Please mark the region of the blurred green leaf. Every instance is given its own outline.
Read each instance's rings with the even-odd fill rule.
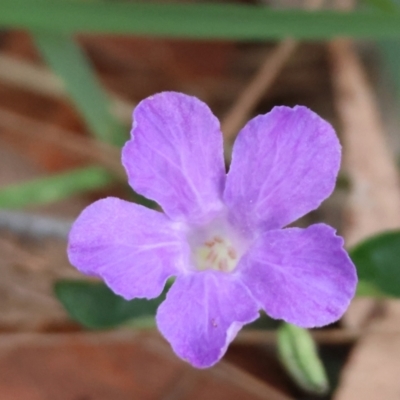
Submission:
[[[309,331],[287,323],[283,323],[278,330],[278,350],[281,361],[294,381],[303,389],[308,392],[318,394],[326,394],[329,390],[329,384],[324,367],[318,355],[317,348]]]
[[[127,129],[120,124],[112,115],[110,111],[110,105],[105,92],[101,87],[91,63],[81,49],[70,36],[54,32],[34,31],[33,37],[38,48],[49,65],[63,80],[67,91],[84,118],[92,132],[100,139],[115,145],[122,145],[127,139]]]
[[[350,255],[357,268],[359,279],[370,283],[385,294],[395,296],[400,296],[400,231],[391,231],[367,239],[350,250]]]
[[[364,2],[368,5],[378,9],[382,11],[389,12],[394,12],[399,11],[398,5],[393,1],[391,0],[364,0]]]
[[[357,286],[356,292],[356,296],[363,297],[376,297],[381,298],[385,296],[383,292],[373,283],[360,280],[359,279]]]
[[[71,33],[76,32],[125,34],[212,39],[258,40],[282,38],[289,36],[302,39],[325,39],[340,36],[375,38],[400,37],[400,12],[385,13],[368,10],[351,12],[329,11],[279,10],[265,7],[239,4],[218,4],[214,3],[184,4],[145,2],[107,1],[93,1],[87,2],[43,0],[1,0],[0,5],[0,26],[33,30],[47,30],[53,32]]]
[[[383,60],[384,67],[383,72],[387,77],[389,75],[390,83],[394,83],[395,92],[397,93],[398,106],[400,106],[400,101],[399,103],[400,95],[400,40],[392,39],[383,40],[378,43],[379,47]]]
[[[76,194],[97,189],[104,187],[112,182],[114,178],[107,170],[97,167],[86,167],[37,179],[0,188],[0,208],[16,209],[28,206],[37,205],[58,201]]]
[[[75,280],[61,280],[56,283],[54,289],[57,297],[63,305],[71,317],[85,327],[92,329],[105,329],[114,327],[128,322],[132,326],[138,326],[137,322],[141,323],[149,317],[154,318],[157,309],[165,297],[165,291],[159,298],[150,300],[142,299],[136,299],[128,301],[115,294],[104,284],[100,282],[94,282]]]
[[[281,322],[268,316],[265,312],[261,311],[260,312],[260,317],[256,320],[253,322],[249,324],[244,326],[244,329],[267,330],[274,330],[278,328],[280,326]]]

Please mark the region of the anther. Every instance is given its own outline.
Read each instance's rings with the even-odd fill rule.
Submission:
[[[230,258],[234,260],[237,258],[237,254],[234,248],[233,247],[229,247],[227,253]]]

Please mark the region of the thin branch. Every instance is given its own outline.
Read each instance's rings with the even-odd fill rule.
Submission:
[[[19,212],[0,210],[0,231],[9,231],[18,235],[27,235],[35,238],[54,237],[62,239],[66,239],[73,221],[51,217],[47,217],[23,212]]]
[[[244,125],[249,118],[254,108],[269,89],[270,89],[285,65],[296,49],[299,42],[291,38],[287,38],[279,43],[271,53],[269,50],[259,70],[255,74],[222,120],[221,127],[224,136],[228,143],[232,143],[237,133]],[[322,7],[324,0],[305,0],[305,8],[312,10]]]
[[[280,72],[290,57],[293,53],[297,46],[297,41],[289,38],[281,42],[274,48],[272,52],[269,52],[259,70],[255,74],[222,120],[221,127],[225,138],[228,142],[232,142],[238,131],[242,128],[249,117],[253,109],[265,94],[275,81]]]
[[[325,330],[309,330],[310,333],[318,344],[329,344],[334,345],[351,344],[360,338],[362,334],[361,330],[341,329],[327,329]],[[268,330],[247,329],[240,331],[234,342],[235,344],[254,345],[275,345],[277,340],[277,330]]]

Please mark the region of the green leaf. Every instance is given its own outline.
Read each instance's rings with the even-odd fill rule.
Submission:
[[[0,208],[17,209],[34,205],[39,205],[58,201],[76,194],[102,188],[106,186],[112,182],[114,178],[107,170],[97,167],[87,167],[37,179],[0,188]]]
[[[356,296],[361,297],[371,297],[380,298],[385,297],[384,293],[373,283],[360,280],[359,279],[357,286],[356,292]]]
[[[385,294],[395,296],[400,296],[400,231],[391,231],[370,238],[364,241],[350,250],[350,255],[357,268],[359,279],[368,282],[372,284]]]
[[[329,382],[323,365],[318,355],[317,348],[309,331],[287,323],[283,323],[278,330],[278,349],[280,360],[294,381],[303,389],[308,392],[318,394],[326,394],[329,390]]]
[[[44,58],[52,69],[62,78],[65,84],[66,90],[82,115],[93,133],[100,139],[115,145],[122,145],[127,139],[126,133],[127,129],[120,124],[112,115],[110,111],[110,103],[96,76],[95,72],[90,62],[81,49],[70,36],[55,32],[33,31],[33,37],[37,46]]]
[[[363,0],[366,4],[382,11],[389,12],[394,12],[399,11],[398,5],[393,1],[391,0]]]
[[[281,322],[268,316],[265,312],[261,311],[260,313],[260,317],[258,319],[251,323],[244,326],[244,329],[267,330],[274,330],[278,328],[280,326]]]
[[[383,69],[382,74],[389,77],[389,82],[393,85],[395,90],[393,94],[397,95],[397,106],[400,107],[400,47],[400,40],[392,39],[389,39],[378,42],[379,48],[382,58],[384,68]]]
[[[138,326],[150,316],[153,320],[158,307],[165,298],[165,291],[159,298],[150,300],[142,299],[136,299],[128,301],[115,294],[103,283],[75,280],[61,280],[56,283],[54,288],[56,296],[65,308],[72,319],[78,322],[86,328],[95,329],[105,329],[114,327],[128,322],[132,326]]]
[[[89,1],[19,0],[1,0],[0,5],[0,26],[4,27],[67,33],[83,32],[91,33],[131,34],[152,36],[210,39],[261,40],[283,38],[289,36],[301,39],[328,39],[339,35],[361,38],[384,38],[400,36],[400,12],[385,13],[368,10],[351,12],[331,11],[280,10],[259,6],[236,4],[198,3],[194,4],[112,1]]]

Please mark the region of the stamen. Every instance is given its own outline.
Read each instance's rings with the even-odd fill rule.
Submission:
[[[235,260],[237,258],[237,254],[235,249],[233,247],[229,247],[227,253],[229,257],[233,260]]]
[[[232,271],[236,267],[238,257],[237,252],[229,240],[217,235],[206,241],[205,241],[203,245],[196,248],[194,256],[195,256],[194,262],[198,270],[212,269],[227,273]]]
[[[228,263],[226,259],[221,260],[218,264],[219,268],[220,271],[224,272],[228,272]]]

